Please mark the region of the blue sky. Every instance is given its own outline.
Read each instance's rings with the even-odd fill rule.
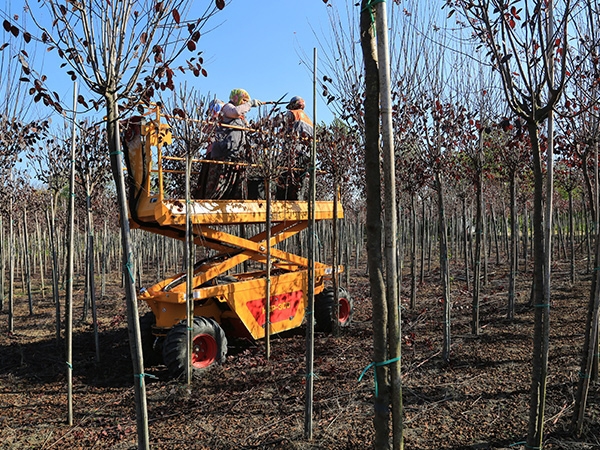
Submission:
[[[326,36],[329,24],[327,7],[323,0],[231,0],[226,2],[226,7],[215,16],[208,25],[219,25],[200,39],[199,46],[205,53],[205,66],[209,76],[198,81],[197,87],[202,91],[209,91],[225,101],[231,88],[245,88],[254,99],[264,100],[276,100],[287,93],[286,99],[298,94],[306,100],[306,109],[312,116],[313,106],[313,79],[312,70],[313,48],[318,47],[317,38],[322,39]],[[318,102],[318,120],[330,121],[332,116],[323,102]],[[303,64],[302,60],[309,61],[310,67]]]

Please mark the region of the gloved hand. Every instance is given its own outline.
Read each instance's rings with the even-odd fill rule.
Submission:
[[[263,105],[263,102],[259,100],[255,99],[252,99],[251,101],[251,105],[252,107],[256,107],[258,106]]]

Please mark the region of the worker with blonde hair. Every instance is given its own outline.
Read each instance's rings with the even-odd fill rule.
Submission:
[[[233,89],[230,94],[229,101],[222,106],[219,112],[221,123],[216,132],[216,140],[212,145],[209,157],[212,160],[233,162],[238,161],[246,161],[246,129],[248,125],[245,116],[252,108],[261,105],[261,101],[251,98],[247,91],[243,89]],[[204,189],[205,197],[217,199],[240,199],[243,195],[242,171],[240,167],[235,165],[211,164]]]

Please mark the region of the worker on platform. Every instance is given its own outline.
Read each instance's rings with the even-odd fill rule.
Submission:
[[[244,159],[246,129],[248,125],[244,115],[249,112],[251,108],[261,105],[261,101],[255,99],[251,100],[248,92],[242,89],[233,89],[230,94],[229,102],[223,105],[220,110],[221,124],[226,126],[221,126],[217,131],[217,142],[213,145],[212,158],[221,160],[237,160]]]
[[[285,120],[286,120],[289,138],[283,153],[283,165],[286,166],[286,170],[280,174],[277,180],[276,199],[281,200],[299,200],[304,194],[303,192],[307,177],[307,170],[310,160],[308,151],[313,135],[313,124],[311,120],[305,112],[305,102],[300,96],[294,96],[286,106],[287,111]]]
[[[219,112],[221,123],[216,132],[216,141],[212,144],[209,157],[212,160],[231,162],[246,161],[246,130],[248,126],[245,116],[252,108],[261,105],[261,101],[251,98],[247,91],[243,89],[233,89],[230,94],[229,101],[222,106]],[[230,164],[211,164],[204,189],[206,198],[221,199],[239,199],[243,197],[243,185],[242,181],[243,171],[239,166]]]

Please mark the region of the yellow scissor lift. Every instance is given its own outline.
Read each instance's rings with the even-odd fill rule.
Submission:
[[[227,337],[264,338],[266,330],[267,248],[271,258],[270,289],[270,335],[299,327],[303,322],[307,305],[308,279],[307,258],[279,249],[277,245],[307,228],[309,221],[308,201],[272,201],[270,207],[270,238],[268,243],[266,229],[251,237],[241,237],[230,233],[234,225],[267,224],[267,206],[265,200],[227,200],[193,199],[190,206],[194,244],[211,250],[211,256],[195,264],[192,291],[194,302],[193,367],[203,369],[224,359],[227,349]],[[129,198],[130,226],[185,241],[186,219],[186,203],[184,199],[165,198],[163,184],[164,162],[168,157],[162,155],[162,146],[173,141],[169,125],[162,121],[157,107],[146,117],[134,117],[124,123],[122,136],[124,152],[130,179]],[[181,273],[140,291],[139,298],[147,302],[153,313],[142,318],[142,334],[147,359],[155,363],[150,355],[161,349],[163,361],[175,377],[185,372],[187,339],[186,310],[187,276]],[[322,330],[330,331],[334,312],[334,291],[323,283],[332,276],[332,266],[314,261],[315,320]],[[352,300],[345,290],[339,289],[339,323],[342,327],[349,324],[352,316]],[[333,219],[333,201],[316,201],[314,209],[315,221]],[[253,261],[261,270],[234,274],[229,271],[240,268],[248,261]],[[150,188],[156,183],[156,193]]]

